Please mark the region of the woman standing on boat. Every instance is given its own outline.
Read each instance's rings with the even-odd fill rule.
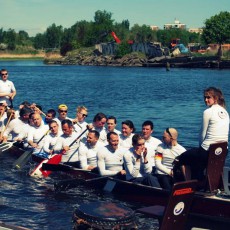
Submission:
[[[199,148],[194,148],[189,150],[185,152],[177,158],[178,162],[176,165],[182,166],[182,170],[184,174],[186,180],[195,179],[202,180],[204,175],[203,173],[205,168],[207,167],[208,153],[209,148],[211,144],[219,142],[223,142],[228,141],[229,129],[229,115],[225,107],[225,102],[224,97],[221,90],[217,88],[213,87],[208,87],[204,92],[204,99],[205,103],[208,107],[203,113],[203,118],[201,130],[200,135],[200,144]]]

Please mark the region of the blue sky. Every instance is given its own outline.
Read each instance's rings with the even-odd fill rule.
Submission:
[[[0,28],[7,30],[10,28],[17,30],[24,30],[32,36],[40,32],[44,32],[46,28],[54,23],[57,25],[61,25],[65,28],[69,28],[78,21],[84,20],[89,21],[93,21],[96,10],[105,10],[112,13],[112,18],[117,22],[128,19],[132,27],[135,24],[144,25],[156,25],[163,29],[163,25],[167,23],[173,23],[176,18],[182,23],[186,24],[187,28],[202,27],[206,18],[207,19],[221,11],[230,11],[230,0],[156,0],[0,0],[1,11]]]

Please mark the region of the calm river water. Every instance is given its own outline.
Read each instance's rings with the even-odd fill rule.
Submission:
[[[6,68],[9,72],[9,79],[13,81],[18,91],[14,101],[15,109],[23,101],[27,100],[41,105],[44,112],[51,108],[57,109],[58,105],[64,103],[68,105],[68,117],[74,117],[77,105],[85,105],[89,111],[87,121],[91,122],[94,115],[99,112],[116,116],[118,121],[118,130],[122,121],[128,119],[133,121],[138,132],[140,131],[142,122],[148,119],[153,120],[155,127],[154,136],[161,138],[163,130],[168,127],[175,127],[179,133],[179,142],[187,148],[198,146],[198,136],[202,114],[205,107],[203,100],[203,90],[211,85],[222,89],[230,112],[230,70],[192,69],[172,69],[168,72],[163,68],[135,68],[77,66],[48,66],[39,61],[1,61],[0,68]],[[33,229],[72,229],[71,219],[74,208],[83,202],[88,202],[94,200],[109,200],[118,201],[113,197],[96,193],[83,187],[60,194],[54,194],[52,189],[53,179],[41,180],[36,180],[27,176],[26,172],[17,173],[11,170],[13,159],[1,154],[0,159],[1,164],[0,179],[0,221],[21,225]],[[140,228],[150,229],[151,224],[140,219]],[[135,204],[123,203],[131,208],[135,208]],[[230,164],[228,159],[226,164]]]

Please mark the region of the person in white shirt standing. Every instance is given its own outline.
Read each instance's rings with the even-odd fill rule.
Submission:
[[[0,89],[0,103],[4,103],[4,101],[7,105],[7,106],[12,108],[13,106],[12,102],[14,98],[16,95],[16,90],[13,82],[8,80],[8,71],[6,69],[2,69],[1,72]]]
[[[229,115],[226,109],[225,100],[223,94],[221,90],[215,87],[210,87],[205,89],[203,94],[205,103],[208,107],[203,113],[203,118],[202,123],[199,140],[199,147],[190,149],[178,157],[177,158],[175,163],[175,167],[182,166],[182,170],[184,174],[186,180],[196,179],[202,182],[204,178],[204,171],[207,166],[209,149],[210,145],[219,142],[228,142],[229,132]]]

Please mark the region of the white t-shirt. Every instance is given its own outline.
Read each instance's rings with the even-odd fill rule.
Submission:
[[[119,137],[119,145],[124,148],[129,149],[132,147],[132,137],[135,135],[132,133],[127,137],[128,136],[123,136],[123,134],[120,134]]]
[[[217,104],[213,105],[204,111],[203,116],[203,121],[201,129],[200,138],[200,144],[203,149],[208,150],[210,145],[210,144],[224,141],[228,141],[229,127],[229,115],[227,111],[221,106]]]
[[[173,167],[173,165],[172,164],[175,158],[187,150],[184,147],[179,144],[170,147],[163,143],[157,147],[155,159],[156,173],[159,174],[164,174],[168,175],[170,174]]]
[[[9,137],[10,133],[11,134],[12,140],[16,140],[19,136],[20,133],[25,132],[25,130],[29,129],[29,127],[30,127],[28,123],[24,122],[20,119],[18,118],[16,118],[11,121],[10,122],[6,130],[5,131],[4,135],[5,137]]]
[[[126,180],[130,180],[134,178],[143,177],[146,175],[151,173],[152,171],[152,167],[148,159],[148,155],[146,156],[148,161],[149,162],[145,164],[144,162],[144,158],[142,155],[139,162],[136,161],[137,157],[137,156],[134,152],[134,148],[130,148],[124,155],[124,164],[126,172]]]
[[[147,149],[148,158],[152,167],[155,166],[155,156],[156,150],[158,146],[158,145],[162,143],[161,140],[160,140],[156,138],[151,136],[148,140],[145,141],[145,146]]]
[[[102,147],[103,149],[103,144],[99,141],[98,140],[95,146],[88,145],[90,144],[88,143],[80,143],[79,151],[79,155],[80,165],[82,169],[88,169],[88,166],[92,166],[97,167],[97,158],[98,152]]]
[[[66,152],[62,155],[62,159],[61,162],[75,162],[79,160],[79,156],[78,151],[80,139],[76,142],[73,142],[78,138],[79,135],[75,132],[72,133],[72,134],[68,136],[64,134],[63,134],[58,138],[57,143],[54,147],[54,151],[56,152],[60,152],[65,146],[69,146],[70,144],[74,143],[67,152]]]
[[[44,125],[43,123],[38,127],[30,127],[29,132],[28,130],[28,135],[27,140],[28,142],[31,141],[34,143],[38,143],[39,141],[38,147],[34,149],[34,154],[41,152],[42,148],[44,144],[44,138],[40,141],[41,138],[46,134],[49,129],[48,125]]]
[[[0,93],[11,93],[15,91],[16,91],[15,87],[12,81],[6,80],[7,81],[0,80]],[[11,105],[11,103],[8,96],[3,96],[1,97],[0,98],[0,103],[6,102],[8,104],[6,105]]]
[[[123,158],[124,154],[127,150],[123,148],[119,147],[118,148],[117,150],[111,150],[110,146],[108,145],[104,146],[106,147],[101,148],[98,152],[98,167],[99,171],[102,176],[111,176],[115,175],[123,169]]]

